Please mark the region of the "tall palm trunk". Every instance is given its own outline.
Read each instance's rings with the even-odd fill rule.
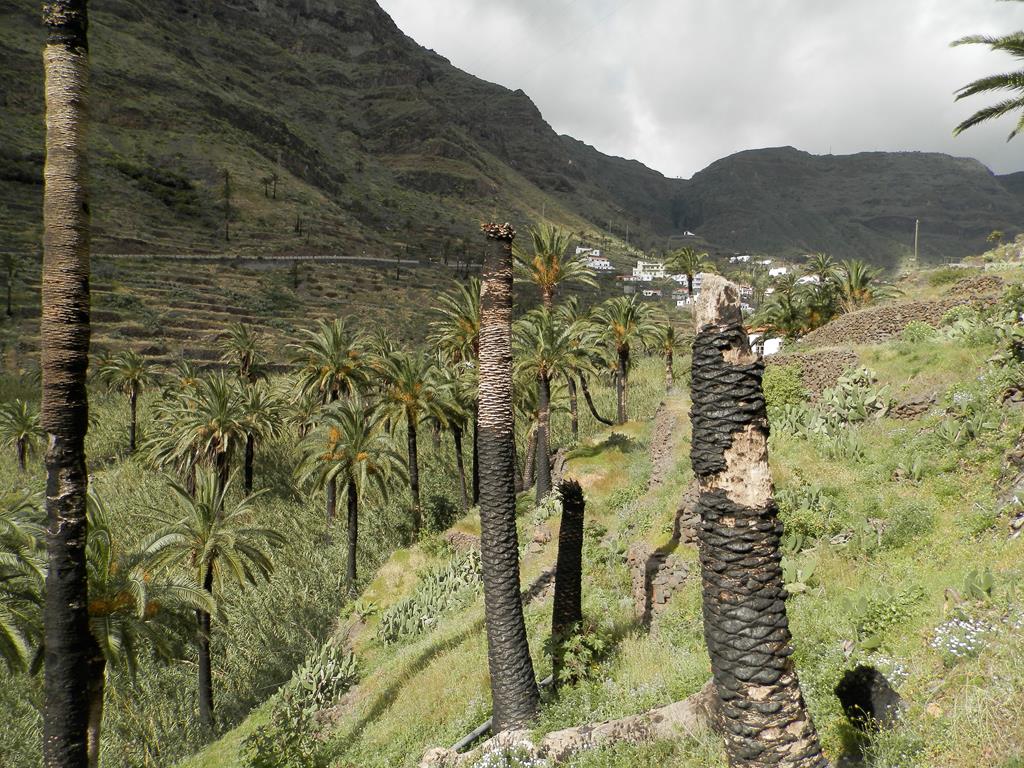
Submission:
[[[43,768],[76,768],[87,764],[89,630],[85,549],[87,533],[86,512],[87,477],[84,444],[88,423],[86,380],[90,335],[89,312],[89,209],[86,179],[87,11],[85,0],[51,0],[43,4],[43,17],[48,33],[43,55],[45,80],[46,158],[44,170],[41,344],[42,390],[41,424],[47,435],[46,466],[47,555],[48,563],[43,614],[45,657],[43,724]]]
[[[347,525],[348,529],[347,536],[348,545],[346,578],[349,593],[354,596],[357,576],[356,569],[356,558],[358,535],[358,491],[355,481],[350,478],[348,482],[347,493]]]
[[[329,527],[333,524],[336,515],[337,497],[337,484],[336,480],[333,476],[327,480],[325,492],[326,500],[326,520]]]
[[[618,364],[616,374],[617,421],[617,424],[623,424],[628,420],[627,409],[627,396],[628,374],[630,351],[628,345],[622,345],[617,349]]]
[[[469,512],[469,503],[464,459],[463,452],[463,434],[461,426],[453,424],[452,431],[459,483],[461,505],[463,513]]]
[[[549,424],[550,420],[550,378],[546,373],[542,373],[537,376],[538,398],[537,445],[535,458],[536,466],[536,500],[538,504],[550,493],[552,484],[550,458]]]
[[[418,465],[417,432],[416,428],[415,417],[408,415],[407,420],[407,443],[409,476],[413,507],[412,511],[413,517],[413,532],[415,538],[419,536],[422,520],[422,514],[420,498],[420,487]]]
[[[211,615],[206,611],[200,609],[196,611],[198,628],[197,636],[198,656],[198,668],[199,708],[200,722],[203,727],[211,730],[214,726],[214,716],[211,653],[210,649],[211,631]],[[213,587],[213,575],[212,564],[209,564],[202,586],[205,591],[212,595]]]
[[[598,422],[608,426],[613,426],[614,422],[601,416],[597,410],[593,401],[586,376],[580,374],[580,383],[584,396],[585,400],[592,415]]]
[[[527,445],[524,463],[524,469],[522,483],[522,490],[526,490],[534,486],[535,478],[537,445],[538,439],[536,425],[531,425],[527,435]]]
[[[473,505],[479,504],[480,496],[480,478],[479,455],[479,418],[478,405],[474,404],[472,447],[472,501]]]
[[[559,531],[552,619],[552,638],[555,651],[553,655],[553,680],[557,686],[559,680],[559,671],[563,662],[562,643],[582,622],[582,555],[585,502],[581,486],[575,480],[562,481],[559,488],[563,507]]]
[[[767,452],[768,424],[762,386],[763,363],[752,353],[743,327],[737,287],[715,276],[705,281],[695,313],[698,334],[694,344],[692,376],[692,464],[699,483],[699,548],[702,571],[704,629],[714,679],[722,704],[723,733],[730,766],[743,767],[789,766],[811,768],[827,767],[814,726],[803,700],[794,665],[786,610],[779,544],[783,529],[774,500]]]
[[[250,432],[246,436],[243,479],[244,489],[244,493],[247,495],[251,494],[253,490],[255,448],[255,435]]]
[[[18,466],[21,472],[25,472],[27,468],[26,460],[27,458],[27,439],[23,437],[19,437],[16,441],[16,450]]]
[[[87,758],[89,768],[98,768],[101,739],[101,732],[104,704],[106,662],[98,646],[94,643],[93,657],[90,661],[88,690],[89,694],[89,709],[87,739]]]
[[[572,440],[574,445],[578,443],[579,439],[579,425],[578,402],[577,387],[575,377],[570,374],[566,374],[568,389],[570,416],[570,421]]]
[[[665,369],[666,389],[671,390],[674,385],[674,372],[673,368],[674,364],[674,358],[673,351],[670,349],[665,351]]]
[[[218,493],[222,493],[227,486],[230,475],[230,455],[227,450],[218,450],[215,455],[215,459],[218,481]]]
[[[509,227],[487,227],[487,242],[481,274],[481,302],[479,383],[481,552],[490,677],[493,707],[493,733],[526,724],[535,717],[539,704],[539,694],[530,653],[521,600],[514,483],[514,415],[512,401],[512,359],[511,328],[513,271],[511,246],[514,236]]]

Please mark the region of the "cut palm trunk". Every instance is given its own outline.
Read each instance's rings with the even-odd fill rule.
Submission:
[[[560,682],[560,674],[564,655],[563,650],[564,641],[579,629],[583,619],[582,608],[582,555],[585,500],[581,486],[575,480],[564,480],[559,487],[562,503],[562,513],[559,532],[552,619],[553,682],[556,687]]]
[[[550,409],[550,378],[543,373],[537,376],[538,396],[538,419],[536,433],[535,471],[536,475],[536,500],[538,504],[550,493],[552,486],[549,435]]]
[[[738,288],[720,277],[708,277],[696,305],[697,336],[694,345],[692,376],[692,464],[699,483],[699,546],[702,571],[704,629],[714,679],[722,704],[723,737],[731,766],[749,768],[784,766],[818,768],[828,765],[800,690],[792,655],[781,566],[780,541],[782,526],[775,503],[767,453],[768,424],[762,386],[763,362],[751,352],[741,316]]]
[[[539,706],[539,695],[529,648],[520,592],[519,553],[516,525],[515,493],[514,424],[512,397],[512,355],[511,332],[513,265],[511,246],[514,234],[510,226],[488,225],[485,229],[487,240],[481,278],[481,305],[478,413],[479,427],[481,554],[494,732],[524,726],[535,717]]]
[[[41,422],[47,441],[46,455],[47,571],[43,613],[45,657],[42,760],[43,768],[75,768],[87,766],[87,734],[89,718],[89,665],[92,645],[87,611],[86,522],[87,475],[84,444],[88,423],[86,380],[90,337],[89,254],[89,205],[86,172],[86,112],[88,81],[87,12],[86,0],[51,0],[42,4],[47,36],[43,54],[46,125],[43,206],[43,244],[41,340],[42,399]]]

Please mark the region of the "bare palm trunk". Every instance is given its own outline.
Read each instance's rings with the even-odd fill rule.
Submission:
[[[247,496],[253,492],[255,447],[255,437],[253,433],[247,433],[246,438],[243,479],[244,488],[244,492]]]
[[[617,350],[618,364],[616,375],[617,419],[617,424],[623,424],[628,420],[627,409],[627,393],[628,377],[629,357],[630,353],[628,345],[624,345]]]
[[[18,466],[21,472],[25,472],[27,468],[27,440],[23,437],[19,437],[16,441],[16,450]]]
[[[542,289],[542,306],[549,310],[553,309],[554,301],[554,294],[555,288],[552,286],[544,286]]]
[[[779,543],[783,531],[774,500],[767,453],[768,424],[761,382],[764,364],[751,351],[743,326],[737,287],[721,278],[712,276],[704,284],[695,313],[698,334],[694,344],[692,376],[692,464],[699,483],[699,547],[702,570],[704,628],[715,684],[722,702],[723,735],[730,765],[740,767],[790,766],[794,768],[821,768],[828,765],[801,693],[793,660],[786,609]]]
[[[355,596],[357,574],[356,569],[356,559],[358,535],[358,491],[355,481],[351,479],[348,481],[347,496],[347,525],[348,529],[347,536],[348,545],[346,578],[349,594]]]
[[[527,446],[524,463],[524,468],[522,484],[522,490],[526,490],[534,486],[535,478],[537,445],[538,439],[536,426],[532,424],[527,434]]]
[[[47,557],[48,563],[43,614],[45,657],[42,752],[44,768],[76,768],[87,765],[88,693],[88,665],[90,654],[85,548],[87,535],[86,508],[87,477],[84,444],[88,423],[86,380],[90,334],[89,313],[89,210],[86,178],[87,12],[85,0],[52,0],[43,4],[43,17],[48,33],[43,55],[45,80],[46,158],[44,170],[41,344],[42,392],[41,424],[47,435],[46,465]]]
[[[570,421],[572,440],[574,445],[579,442],[579,425],[578,402],[577,387],[574,375],[566,374],[568,388],[570,415]]]
[[[452,425],[452,430],[457,470],[459,478],[459,485],[461,505],[463,513],[469,512],[469,502],[462,442],[463,434],[461,426]]]
[[[91,661],[89,672],[89,708],[87,742],[87,758],[89,768],[98,768],[101,739],[101,731],[104,705],[105,685],[105,673],[106,663],[97,645],[94,651],[94,657]]]
[[[539,706],[539,694],[530,653],[521,600],[514,483],[514,416],[512,402],[512,356],[511,333],[512,295],[512,242],[514,235],[510,227],[489,226],[487,230],[487,242],[481,276],[480,371],[479,399],[481,499],[481,551],[489,666],[493,706],[492,727],[495,733],[526,724],[534,718]]]
[[[198,629],[197,635],[198,657],[199,712],[201,725],[208,730],[212,730],[214,726],[214,715],[212,673],[212,664],[210,647],[211,633],[211,615],[203,610],[196,610]],[[207,571],[202,585],[204,590],[212,595],[213,581],[212,564],[207,567]]]
[[[130,419],[129,424],[129,453],[135,453],[137,445],[137,408],[138,392],[133,389],[129,392]]]
[[[478,405],[474,405],[472,445],[472,501],[473,505],[479,504],[480,494],[479,444],[479,418]]]
[[[672,350],[667,350],[665,354],[665,368],[666,390],[671,390],[674,386],[674,372],[673,368],[674,364],[674,356]]]
[[[328,527],[332,526],[336,515],[337,495],[337,483],[335,478],[331,477],[327,482],[325,491],[326,501],[326,517]]]
[[[547,374],[540,374],[537,381],[538,391],[538,409],[537,444],[535,460],[536,466],[536,500],[538,504],[550,493],[552,485],[550,457],[549,427],[550,417],[550,379]]]
[[[229,480],[230,470],[230,456],[227,450],[219,450],[216,454],[215,460],[216,464],[218,480],[218,493],[222,493],[227,486]]]
[[[585,376],[580,374],[580,382],[585,400],[592,415],[598,422],[608,426],[614,425],[614,422],[601,416],[594,405],[588,382]]]
[[[422,521],[422,513],[420,499],[420,487],[418,465],[417,432],[414,418],[410,416],[407,420],[407,435],[408,465],[411,495],[412,495],[413,533],[414,537],[419,537]]]
[[[559,532],[552,620],[553,662],[553,680],[556,686],[559,682],[559,672],[564,658],[562,643],[582,624],[582,555],[585,502],[582,489],[577,481],[568,480],[562,482],[559,487],[563,508]]]

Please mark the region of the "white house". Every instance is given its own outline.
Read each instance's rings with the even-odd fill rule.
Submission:
[[[759,355],[766,356],[774,354],[780,351],[782,345],[783,339],[779,338],[765,338],[762,333],[755,333],[749,335],[749,341],[752,351]]]
[[[769,270],[769,277],[776,277],[786,275],[789,273],[789,268],[784,266],[779,267],[771,268]]]
[[[647,298],[656,297],[662,297],[662,289],[642,289],[642,295]]]
[[[749,263],[751,256],[749,255],[737,255],[729,258],[730,263]]]
[[[807,276],[800,277],[797,281],[798,284],[804,285],[811,284],[816,285],[820,284],[820,278],[816,275],[805,275]]]
[[[597,257],[601,257],[601,249],[591,248],[580,246],[576,246],[575,253],[576,257],[585,257],[590,256]]]
[[[615,271],[615,267],[610,262],[607,258],[590,256],[583,259],[582,262],[585,266],[593,270],[605,272]]]
[[[638,260],[636,265],[633,269],[633,277],[643,282],[650,282],[656,279],[665,279],[666,275],[666,269],[664,263],[660,262],[651,262]]]

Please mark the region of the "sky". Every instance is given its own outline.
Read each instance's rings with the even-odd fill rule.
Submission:
[[[1010,116],[952,138],[952,128],[980,108],[1005,98],[999,93],[953,102],[954,90],[979,77],[1021,68],[1010,56],[979,46],[950,47],[949,42],[969,34],[1004,34],[1024,28],[1024,3],[987,0],[378,0],[403,31],[468,73],[528,93],[556,132],[572,135],[607,154],[636,159],[668,176],[688,178],[717,159],[745,149],[790,145],[815,154],[916,150],[975,157],[998,173],[1024,170],[1024,136],[1005,141],[1016,121]]]

